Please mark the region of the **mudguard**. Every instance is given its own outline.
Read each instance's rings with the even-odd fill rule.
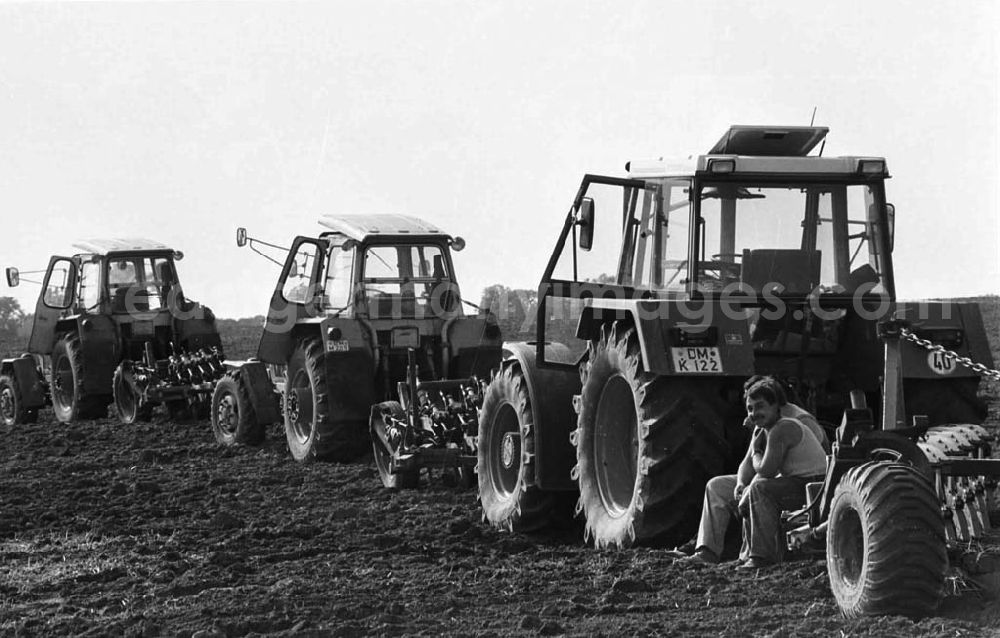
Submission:
[[[242,381],[247,389],[257,422],[261,424],[269,424],[279,422],[282,417],[276,398],[276,394],[265,364],[260,361],[247,361],[235,367],[240,371]]]
[[[85,373],[83,387],[86,394],[112,395],[113,374],[121,356],[119,345],[118,328],[110,315],[77,315],[75,329],[78,334]]]
[[[975,303],[933,302],[920,302],[912,304],[897,304],[896,313],[909,322],[911,331],[918,336],[936,342],[941,341],[940,337],[959,333],[962,337],[955,343],[944,340],[941,345],[992,369],[994,364],[979,306]],[[908,378],[940,379],[979,376],[973,369],[962,366],[911,342],[905,342],[901,348],[903,377]]]
[[[546,368],[541,369],[536,366],[536,344],[527,342],[504,343],[504,362],[500,365],[510,365],[515,361],[520,364],[527,386],[532,409],[532,422],[536,432],[535,445],[535,474],[537,487],[544,490],[574,490],[578,487],[569,474],[576,463],[576,451],[570,440],[570,434],[577,426],[577,416],[573,408],[573,397],[580,393],[581,385],[579,374],[575,369],[571,370]],[[561,349],[568,351],[562,344],[551,344],[550,348]]]
[[[23,406],[28,409],[38,408],[45,405],[46,395],[42,377],[37,368],[34,359],[29,354],[16,358],[3,360],[0,364],[0,374],[11,376],[17,384]]]

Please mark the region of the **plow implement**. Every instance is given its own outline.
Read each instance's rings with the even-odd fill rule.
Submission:
[[[115,407],[121,422],[128,424],[149,419],[155,406],[164,404],[173,417],[187,416],[195,418],[207,414],[213,391],[217,382],[226,372],[221,353],[218,349],[204,349],[190,353],[176,354],[160,360],[154,359],[151,344],[147,343],[143,361],[123,360],[115,371],[113,385]]]

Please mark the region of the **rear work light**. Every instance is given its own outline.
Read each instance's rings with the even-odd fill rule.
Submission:
[[[708,165],[709,172],[714,173],[731,173],[735,172],[736,164],[736,159],[710,159]]]
[[[885,173],[885,160],[859,160],[859,165],[858,169],[859,173],[868,175],[883,174]]]

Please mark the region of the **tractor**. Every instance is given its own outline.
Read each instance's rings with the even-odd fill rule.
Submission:
[[[6,424],[35,422],[40,408],[50,403],[58,420],[63,423],[106,417],[108,405],[114,400],[121,420],[133,423],[140,407],[135,398],[141,394],[135,385],[132,361],[139,361],[163,373],[156,387],[157,396],[175,412],[186,412],[194,405],[207,405],[214,378],[222,375],[221,341],[210,309],[184,297],[174,265],[184,254],[156,241],[129,238],[85,240],[73,245],[81,251],[73,256],[51,256],[47,270],[23,273],[44,275],[41,284],[27,354],[0,362],[0,412]],[[7,284],[12,287],[19,285],[22,273],[15,267],[6,268]],[[205,383],[191,383],[193,372]]]
[[[993,366],[978,305],[948,302],[906,304],[896,301],[892,258],[896,209],[886,201],[887,166],[884,157],[823,157],[826,127],[733,126],[704,156],[629,162],[623,176],[586,175],[577,191],[539,285],[535,341],[505,344],[502,366],[485,391],[478,435],[478,484],[484,519],[499,529],[528,532],[557,524],[574,510],[583,520],[585,537],[598,546],[675,546],[691,538],[697,528],[705,485],[712,476],[734,471],[748,444],[741,388],[751,375],[773,375],[788,385],[794,400],[818,416],[836,444],[825,483],[810,486],[811,510],[788,515],[799,534],[820,534],[835,545],[828,554],[839,603],[847,614],[933,609],[942,588],[945,527],[941,513],[956,503],[938,474],[975,473],[972,483],[996,486],[988,460],[962,465],[940,459],[935,468],[915,439],[936,432],[951,436],[961,424],[981,424],[987,411],[977,395],[979,374],[956,362],[971,359]],[[901,520],[899,544],[915,553],[905,560],[894,554],[868,564],[873,549],[864,526],[887,516],[867,517],[868,498],[901,503],[885,511]],[[912,566],[931,545],[935,550],[924,572]],[[900,578],[912,578],[915,584],[891,592]]]
[[[450,477],[470,482],[476,461],[475,439],[483,382],[499,364],[502,338],[495,318],[488,312],[465,315],[455,276],[451,253],[462,249],[465,242],[418,218],[400,215],[340,215],[319,218],[323,231],[316,237],[298,236],[288,249],[248,236],[244,228],[237,229],[237,245],[248,247],[283,266],[273,292],[256,359],[245,362],[227,362],[230,372],[216,385],[211,410],[213,434],[222,445],[257,444],[263,440],[267,424],[283,420],[287,444],[294,459],[300,462],[323,460],[350,461],[372,448],[383,485],[394,488],[415,487],[422,467],[448,468]],[[258,249],[258,245],[288,252],[282,263]]]

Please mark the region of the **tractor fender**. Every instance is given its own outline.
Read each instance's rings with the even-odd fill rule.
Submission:
[[[574,369],[540,369],[536,364],[536,342],[516,342],[503,344],[503,366],[519,364],[525,380],[532,409],[532,426],[535,430],[535,476],[536,486],[543,490],[576,490],[576,482],[569,476],[576,461],[576,451],[570,440],[570,433],[576,428],[577,416],[573,407],[573,396],[580,394],[581,384],[578,372]],[[556,351],[555,355],[565,360],[569,358],[569,350],[562,344],[552,343],[545,346]]]
[[[238,362],[226,361],[227,366],[231,371],[238,370],[240,374],[240,378],[248,393],[258,424],[269,424],[279,422],[282,418],[277,399],[276,393],[265,363],[258,360]]]
[[[85,393],[99,395],[111,395],[113,376],[121,356],[119,344],[118,328],[111,316],[97,314],[91,315],[77,315],[72,330],[78,335],[83,362],[84,375],[83,386]]]
[[[899,304],[894,310],[910,323],[910,330],[937,343],[938,336],[953,334],[961,335],[957,343],[943,342],[943,346],[990,368],[995,367],[979,305],[975,303],[945,302],[923,302],[913,305]],[[901,349],[902,361],[902,371],[904,378],[934,379],[973,378],[979,376],[974,370],[951,362],[915,344],[906,342]]]
[[[22,355],[21,357],[10,359],[4,359],[0,364],[0,374],[12,377],[18,388],[24,408],[31,409],[45,406],[46,392],[43,385],[42,376],[36,366],[34,358],[29,355]]]

